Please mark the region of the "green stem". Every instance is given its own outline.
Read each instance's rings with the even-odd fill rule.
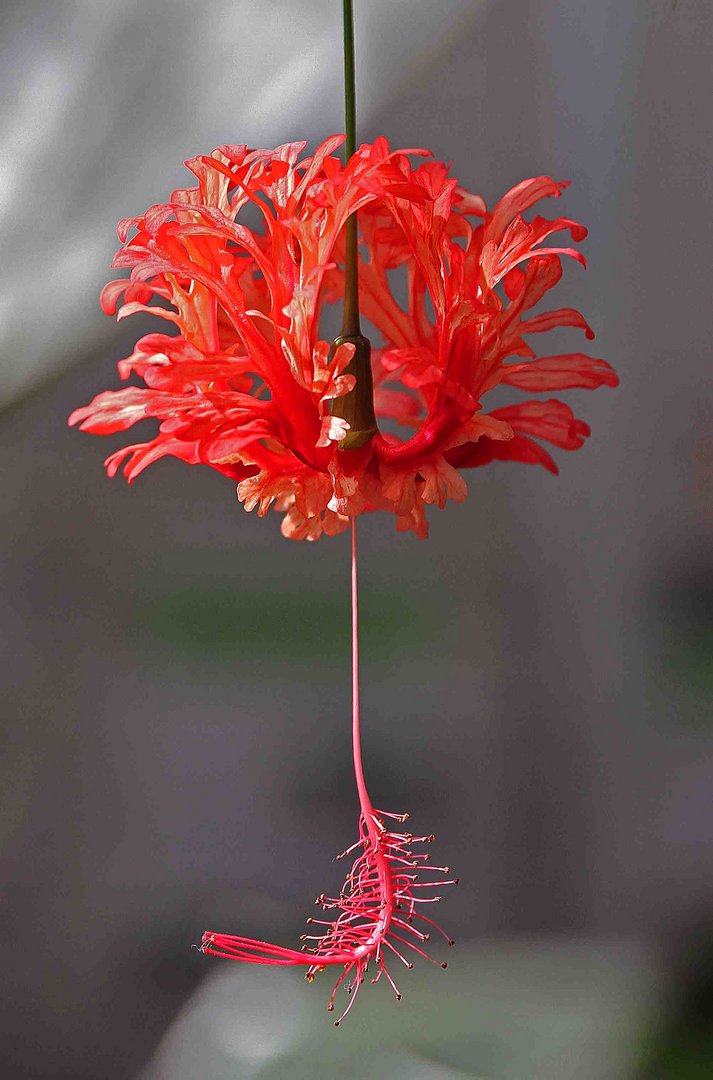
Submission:
[[[332,345],[333,350],[343,343],[354,344],[355,354],[346,371],[357,379],[353,390],[333,402],[332,413],[348,421],[351,429],[339,445],[342,450],[356,449],[367,443],[377,431],[373,401],[373,386],[369,340],[361,334],[359,310],[358,255],[358,230],[356,213],[351,213],[345,224],[345,289],[341,332]],[[345,165],[356,151],[356,98],[354,34],[352,0],[343,0],[345,119]]]
[[[354,32],[352,0],[343,0],[344,91],[345,95],[345,165],[356,151],[356,98]],[[345,265],[345,293],[341,336],[355,336],[360,334],[359,304],[358,297],[358,256],[357,219],[355,213],[348,218],[345,227],[346,252]]]
[[[352,0],[343,0],[343,18],[345,98],[345,131],[346,135],[345,152],[347,162],[356,150],[356,102],[353,17]]]

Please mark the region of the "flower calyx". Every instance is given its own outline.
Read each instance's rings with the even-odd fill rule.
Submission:
[[[345,369],[344,374],[355,376],[355,386],[345,394],[333,400],[331,411],[332,415],[344,419],[349,425],[349,431],[339,445],[340,450],[355,450],[367,444],[378,431],[375,414],[373,392],[373,380],[371,364],[371,345],[369,339],[359,333],[354,334],[340,334],[334,341],[331,348],[331,357],[342,344],[353,344],[355,348],[353,357]]]

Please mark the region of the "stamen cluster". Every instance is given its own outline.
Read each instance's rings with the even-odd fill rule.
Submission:
[[[303,947],[298,951],[258,940],[211,932],[204,933],[200,948],[202,952],[235,960],[278,966],[307,965],[305,977],[310,982],[328,966],[344,966],[329,999],[328,1010],[333,1011],[338,990],[342,987],[352,996],[336,1022],[337,1027],[351,1009],[371,966],[375,973],[371,980],[374,985],[384,976],[399,1001],[402,995],[386,963],[394,958],[408,969],[414,968],[408,950],[434,963],[438,963],[423,949],[433,930],[453,946],[453,941],[436,922],[421,912],[421,905],[437,903],[441,895],[428,895],[431,890],[459,882],[457,878],[449,878],[450,867],[430,865],[430,853],[412,851],[413,846],[433,842],[434,836],[417,836],[388,829],[383,819],[389,818],[398,823],[404,823],[409,815],[372,811],[359,820],[359,839],[336,858],[341,859],[358,852],[338,897],[318,896],[315,902],[325,912],[338,912],[333,919],[307,918],[308,925],[325,928],[320,932],[302,935]],[[429,880],[420,880],[423,871],[428,870]]]

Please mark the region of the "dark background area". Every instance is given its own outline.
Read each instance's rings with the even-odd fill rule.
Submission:
[[[599,986],[587,964],[637,975],[617,991],[640,1003],[615,1064],[573,1032],[571,1068],[558,1052],[547,1066],[527,1041],[520,1075],[470,1054],[475,1076],[698,1079],[711,1074],[713,835],[713,382],[710,377],[713,9],[707,0],[553,0],[377,4],[357,1],[362,138],[385,132],[394,145],[427,146],[491,204],[519,178],[545,172],[574,182],[556,209],[589,225],[588,272],[568,267],[557,303],[581,308],[598,333],[592,352],[616,364],[621,388],[568,396],[594,432],[583,451],[560,455],[561,476],[507,464],[474,473],[468,503],[432,515],[428,542],[397,535],[390,520],[375,516],[361,525],[364,754],[375,801],[411,813],[462,877],[441,916],[456,938],[478,942],[445,983],[437,972],[408,1023],[444,1029],[468,1004],[508,1042],[515,1009],[503,986],[522,982],[512,948],[544,965],[532,984],[569,986],[559,966],[572,949],[573,985]],[[294,942],[316,893],[339,880],[331,857],[352,840],[356,811],[349,757],[348,542],[344,537],[297,545],[281,539],[278,516],[245,515],[228,480],[169,460],[157,464],[131,488],[105,479],[100,464],[115,444],[67,430],[66,414],[118,380],[113,367],[151,322],[114,325],[96,312],[121,217],[141,210],[187,178],[179,161],[226,141],[268,144],[340,131],[340,4],[127,2],[8,3],[3,14],[3,199],[0,203],[2,379],[3,747],[1,760],[2,988],[0,1055],[3,1077],[135,1077],[201,979],[256,987],[256,1042],[269,1014],[276,1029],[302,993],[318,1037],[333,1039],[319,993],[275,975],[276,999],[261,998],[265,972],[220,969],[188,948],[207,927]],[[158,1059],[147,1075],[171,1078],[287,1075],[263,1057],[223,1071],[201,1055],[183,1071]],[[454,1076],[410,1064],[403,1076]],[[383,1075],[398,1080],[402,1065],[386,1055]],[[312,1061],[317,1077],[352,1074]],[[557,1008],[537,1031],[557,1029]],[[227,1010],[225,1024],[253,1022]]]

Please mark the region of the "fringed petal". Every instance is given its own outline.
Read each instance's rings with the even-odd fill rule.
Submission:
[[[291,538],[311,540],[342,531],[350,516],[374,509],[394,514],[398,529],[428,535],[424,507],[464,499],[467,489],[457,470],[496,460],[517,460],[557,468],[534,436],[566,450],[580,447],[589,430],[562,401],[528,402],[483,414],[481,399],[498,384],[534,392],[616,385],[616,374],[607,362],[575,352],[537,358],[528,338],[563,326],[593,334],[582,314],[568,307],[524,317],[560,279],[562,255],[585,261],[576,247],[546,246],[551,234],[567,229],[576,245],[587,231],[570,218],[523,217],[539,199],[560,195],[566,186],[544,175],[518,183],[489,212],[483,199],[460,188],[447,167],[423,150],[393,150],[383,137],[361,147],[345,166],[336,155],[344,137],[335,134],[305,157],[305,142],[290,142],[271,150],[226,144],[186,162],[198,182],[119,225],[121,247],[112,265],[130,271],[130,278],[111,281],[102,292],[102,310],[121,319],[147,311],[175,324],[176,334],[146,334],[118,367],[121,378],[136,377],[145,384],[103,393],[72,413],[69,422],[98,435],[122,431],[149,417],[160,422],[155,439],[119,450],[106,463],[111,476],[122,466],[129,480],[163,455],[211,467],[238,482],[239,500],[262,515],[271,507],[285,514],[283,532]],[[345,220],[358,211],[361,231],[360,308],[382,337],[372,351],[376,415],[411,430],[404,442],[387,430],[357,451],[339,449],[349,426],[331,412],[331,402],[355,389],[348,369],[354,346],[333,348],[318,335],[321,309],[344,294]],[[238,217],[248,203],[259,212],[263,232],[249,227]],[[395,294],[392,272],[402,267],[407,278],[405,293]]]
[[[503,383],[528,391],[544,391],[576,388],[595,389],[602,386],[616,387],[619,381],[615,371],[606,361],[577,353],[539,358],[530,362],[505,365],[502,379]]]

